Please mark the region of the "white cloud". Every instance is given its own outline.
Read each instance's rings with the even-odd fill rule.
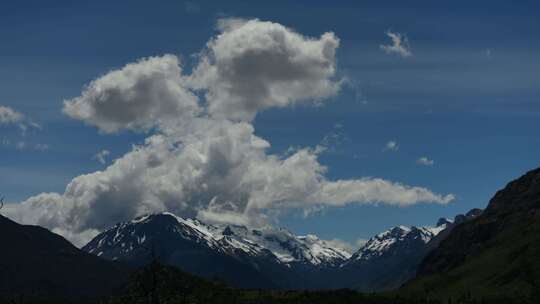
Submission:
[[[357,251],[368,242],[367,241],[366,239],[358,239],[352,243],[338,238],[333,238],[335,239],[324,240],[324,242],[331,246],[331,247],[341,249],[349,253],[349,254],[353,254]]]
[[[424,156],[425,157],[420,157],[416,162],[421,165],[430,166],[434,165],[434,160],[430,159],[429,158]]]
[[[23,114],[9,107],[3,106],[0,105],[0,124],[13,124],[21,122],[24,118]]]
[[[342,249],[350,254],[353,254],[356,250],[357,248],[348,242],[345,241],[337,238],[333,238],[335,239],[325,240],[324,241],[324,242],[334,248]]]
[[[408,57],[412,55],[409,44],[407,36],[396,32],[387,31],[386,34],[392,41],[392,45],[380,45],[381,50],[388,54],[396,54],[402,57]]]
[[[36,144],[29,143],[23,140],[15,141],[17,142],[12,142],[11,140],[7,139],[4,138],[0,143],[2,146],[7,147],[14,148],[18,150],[26,150],[45,151],[47,150],[51,147],[47,144],[41,143],[34,143]]]
[[[104,149],[95,154],[93,158],[97,160],[99,163],[104,164],[106,163],[106,159],[109,155],[110,153],[111,152],[105,149]]]
[[[112,71],[91,82],[85,89],[81,96],[64,102],[64,113],[73,118],[81,120],[96,126],[105,133],[113,133],[125,129],[147,131],[154,127],[163,127],[168,123],[181,121],[185,117],[190,117],[199,111],[196,97],[184,87],[184,81],[182,77],[180,63],[177,57],[173,55],[165,55],[160,57],[151,57],[142,59],[135,63],[128,64],[119,70]]]
[[[44,151],[49,149],[51,147],[48,144],[38,143],[36,144],[35,144],[33,148],[36,150],[40,151]]]
[[[208,43],[208,63],[206,67],[214,79],[197,88],[207,94],[201,102],[184,84],[185,78],[201,81],[201,67],[192,75],[183,76],[176,57],[169,55],[145,59],[108,73],[94,81],[78,97],[66,102],[64,112],[72,117],[96,126],[103,132],[114,132],[126,129],[150,131],[145,143],[135,147],[103,170],[75,177],[67,186],[64,193],[43,193],[5,210],[8,215],[18,221],[46,226],[81,244],[96,233],[116,223],[148,212],[169,211],[182,216],[254,226],[266,224],[281,210],[339,206],[350,204],[384,204],[403,206],[424,202],[445,204],[454,199],[452,195],[441,195],[421,187],[413,187],[378,178],[364,177],[346,180],[329,180],[326,176],[327,168],[318,161],[319,148],[299,148],[286,155],[268,154],[270,143],[257,135],[250,120],[257,112],[266,108],[290,105],[303,98],[321,98],[335,93],[340,86],[327,78],[334,74],[337,37],[328,33],[317,39],[306,38],[278,24],[258,21],[228,21],[221,25],[224,31]],[[250,92],[245,81],[264,91]],[[307,92],[321,84],[324,91]],[[268,64],[268,58],[277,65]]]
[[[339,91],[341,82],[333,80],[336,70],[335,52],[340,40],[331,32],[324,33],[318,38],[305,37],[279,24],[256,20],[222,19],[219,24],[220,34],[209,42],[199,64],[191,78],[191,84],[195,88],[208,90],[206,96],[209,111],[213,116],[239,120],[252,120],[258,111],[271,107],[283,107],[299,103],[316,103],[327,97],[334,95]]]
[[[400,148],[399,147],[396,141],[388,141],[385,146],[383,150],[384,151],[396,151]]]
[[[29,128],[42,129],[42,127],[37,123],[25,117],[25,115],[17,111],[12,108],[0,105],[0,124],[8,125],[9,124],[13,124],[19,127],[22,136],[25,136]]]
[[[359,238],[361,239],[357,239],[355,243],[356,247],[357,248],[359,249],[363,247],[368,241],[369,240],[365,239]]]

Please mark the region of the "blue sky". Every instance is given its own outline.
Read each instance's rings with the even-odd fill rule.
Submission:
[[[62,101],[79,96],[84,85],[97,77],[143,57],[172,53],[181,57],[189,69],[197,63],[194,57],[216,33],[216,20],[225,17],[257,18],[282,24],[306,36],[316,37],[331,30],[341,41],[337,51],[338,75],[351,80],[336,97],[318,107],[304,106],[264,110],[254,121],[255,133],[273,144],[269,152],[281,154],[291,146],[316,146],[328,135],[337,134],[328,151],[320,156],[320,162],[329,168],[327,176],[333,180],[370,176],[427,188],[438,193],[453,193],[457,199],[448,205],[420,204],[409,207],[352,205],[326,209],[305,219],[302,212],[286,212],[279,223],[297,233],[315,233],[325,238],[339,238],[349,241],[370,236],[394,225],[431,225],[440,217],[450,217],[476,207],[484,207],[492,195],[509,181],[540,164],[540,80],[539,4],[532,1],[454,1],[442,4],[369,1],[274,1],[270,2],[236,1],[193,2],[173,1],[57,1],[52,5],[39,1],[13,1],[0,3],[0,105],[9,106],[42,127],[29,129],[24,136],[17,125],[0,125],[0,150],[1,190],[9,202],[17,202],[42,192],[61,192],[74,176],[106,168],[92,157],[103,148],[111,151],[109,161],[129,151],[132,144],[142,142],[146,135],[127,131],[112,135],[101,134],[97,129],[62,114]],[[406,57],[383,52],[379,45],[391,43],[386,31],[407,35],[412,56]],[[398,143],[398,151],[384,150],[389,140]],[[422,156],[434,161],[430,167],[416,162]],[[48,150],[34,149],[37,144],[47,144]],[[25,142],[25,148],[16,147],[17,142]]]

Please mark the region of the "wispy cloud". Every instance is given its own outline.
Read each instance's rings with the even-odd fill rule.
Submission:
[[[388,45],[380,45],[381,50],[388,54],[396,54],[402,57],[407,57],[412,56],[412,54],[407,36],[405,34],[401,34],[396,32],[389,31],[385,34],[392,40],[392,44]]]
[[[105,164],[106,162],[106,158],[110,155],[110,151],[105,149],[104,149],[95,154],[93,158],[95,159],[102,164]]]
[[[0,105],[0,125],[16,125],[20,130],[22,136],[25,136],[29,128],[42,129],[41,125],[29,119],[22,113],[10,107]]]
[[[4,106],[0,106],[0,124],[14,124],[19,123],[24,119],[24,115],[21,113],[9,107]]]
[[[397,143],[398,142],[391,140],[393,141],[388,141],[383,149],[383,151],[396,151],[400,148],[399,147]]]
[[[415,162],[420,165],[430,166],[434,165],[434,160],[430,159],[429,158],[424,156],[425,157],[421,157]]]
[[[33,144],[28,142],[24,140],[21,140],[13,142],[8,139],[4,139],[0,141],[0,145],[10,148],[14,148],[18,150],[29,150],[44,151],[49,149],[50,147],[48,144],[38,143]]]
[[[19,150],[36,150],[43,151],[48,149],[50,147],[46,144],[40,143],[32,143],[28,142],[27,134],[31,129],[40,130],[42,129],[41,125],[31,120],[27,116],[20,112],[10,107],[0,105],[0,125],[4,125],[8,126],[10,125],[14,126],[20,130],[19,138],[17,140],[16,136],[10,139],[8,138],[4,138],[1,143],[2,146],[7,147],[11,147],[15,148]]]
[[[354,253],[367,243],[367,239],[357,239],[357,240],[353,242],[349,242],[338,238],[334,238],[334,239],[325,240],[323,241],[335,248],[338,248],[343,250],[350,254]]]
[[[49,149],[51,147],[48,144],[38,143],[34,145],[34,149],[40,151],[44,151]]]

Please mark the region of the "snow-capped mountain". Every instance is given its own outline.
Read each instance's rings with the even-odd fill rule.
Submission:
[[[305,263],[317,266],[334,266],[339,265],[350,258],[351,254],[341,249],[333,248],[323,240],[314,235],[297,236],[284,229],[268,227],[260,229],[249,229],[243,226],[219,226],[206,224],[194,219],[185,219],[166,212],[165,213],[148,215],[137,218],[129,222],[120,223],[96,237],[87,245],[83,249],[88,252],[114,260],[131,253],[142,249],[147,251],[154,236],[153,233],[164,233],[164,231],[154,231],[147,229],[147,224],[167,218],[167,224],[163,228],[175,238],[190,241],[221,253],[235,256],[240,252],[248,256],[258,256],[272,254],[279,263],[288,265],[296,263]]]
[[[252,246],[269,250],[281,263],[289,265],[295,263],[303,263],[315,266],[335,266],[339,265],[350,258],[351,254],[339,248],[333,248],[323,240],[314,235],[297,236],[285,229],[280,228],[266,227],[259,229],[250,230],[242,226],[226,226],[222,233],[216,236],[226,241],[229,245],[246,251],[246,253],[257,249]]]
[[[414,275],[417,267],[427,252],[428,244],[433,238],[448,227],[451,222],[445,219],[440,219],[435,227],[412,227],[398,226],[378,234],[370,239],[342,265],[344,285],[348,287],[355,288],[365,291],[374,291],[394,288],[399,286]]]
[[[341,249],[334,248],[326,242],[313,235],[297,236],[284,229],[266,227],[259,229],[249,229],[243,226],[223,225],[210,225],[194,219],[185,219],[170,213],[159,213],[140,217],[128,222],[120,223],[97,236],[82,249],[109,260],[117,260],[136,265],[141,265],[149,262],[153,254],[166,263],[178,266],[193,273],[209,277],[220,277],[235,285],[250,287],[294,287],[309,288],[317,285],[317,273],[337,267],[350,258],[351,254]],[[305,272],[310,272],[311,279],[300,279]]]
[[[353,263],[359,260],[368,260],[395,253],[392,251],[398,251],[395,254],[403,254],[404,251],[414,251],[420,246],[425,245],[440,232],[446,228],[449,222],[439,219],[437,227],[414,227],[398,226],[377,235],[369,239],[357,252],[353,254],[351,258],[347,263]]]
[[[154,255],[165,263],[179,267],[186,271],[208,277],[218,277],[234,285],[244,287],[300,288],[332,288],[349,287],[372,291],[394,287],[402,283],[413,275],[417,266],[427,251],[427,244],[438,234],[451,224],[450,220],[440,219],[436,227],[411,227],[397,226],[373,237],[354,254],[335,247],[314,235],[297,236],[285,229],[270,227],[251,229],[244,226],[228,225],[211,225],[195,219],[186,219],[167,212],[142,216],[131,221],[120,223],[95,237],[83,250],[106,259],[122,261],[134,265],[142,265],[148,263]]]

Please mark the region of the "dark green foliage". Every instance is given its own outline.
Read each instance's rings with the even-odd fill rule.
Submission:
[[[217,303],[234,303],[236,292],[219,281],[211,281],[203,279],[181,271],[175,267],[165,266],[155,261],[134,273],[126,290],[123,295],[109,299],[108,303],[128,303],[132,304],[141,303]]]
[[[490,301],[487,303],[509,303],[509,298],[519,299],[518,303],[540,303],[540,169],[536,169],[509,184],[495,195],[482,215],[473,220],[457,226],[445,240],[441,242],[440,246],[425,258],[419,269],[418,277],[399,291],[401,294],[429,296],[435,298],[474,301]]]
[[[343,304],[354,303],[361,304],[365,303],[375,304],[463,304],[504,303],[508,304],[517,303],[534,303],[533,298],[523,299],[502,296],[492,297],[474,297],[470,291],[442,300],[434,298],[426,294],[404,296],[398,293],[392,294],[368,294],[346,289],[318,291],[292,290],[288,291],[278,290],[252,289],[233,289],[219,282],[206,280],[183,272],[173,267],[165,266],[155,262],[135,273],[125,295],[109,299],[106,303],[112,304],[137,303],[166,303],[171,304],[196,303],[203,303],[260,304],[290,304],[294,303],[301,304]],[[152,296],[153,290],[157,291],[157,297]]]

